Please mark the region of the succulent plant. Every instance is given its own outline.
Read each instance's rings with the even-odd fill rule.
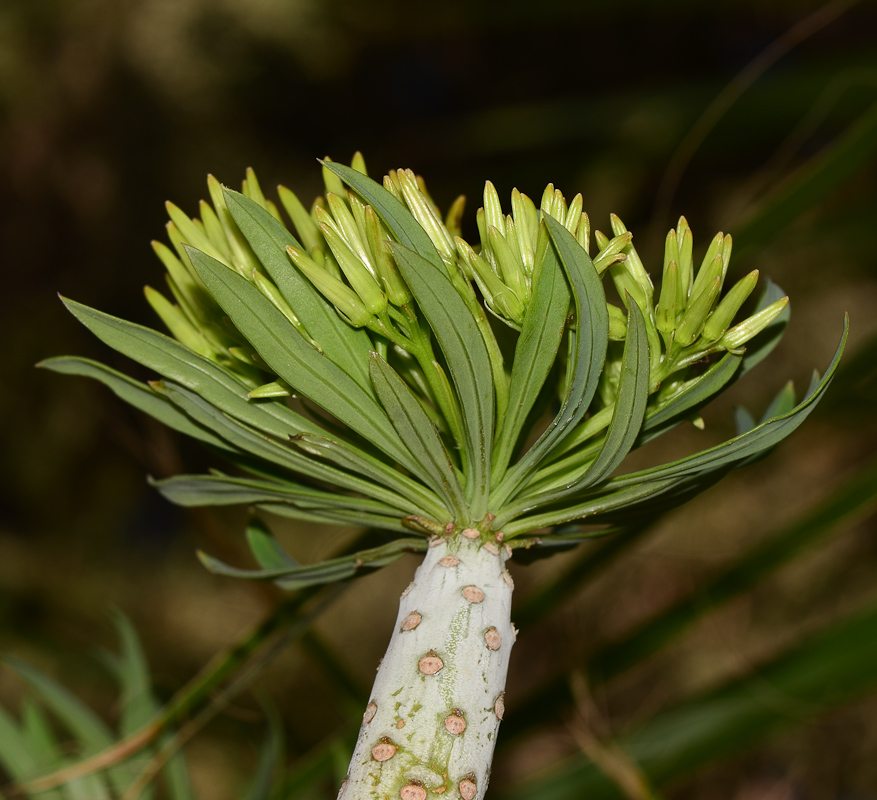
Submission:
[[[688,421],[702,426],[699,409],[763,360],[778,343],[788,319],[787,298],[769,281],[750,317],[734,322],[759,277],[752,271],[722,296],[731,253],[732,237],[718,233],[695,270],[692,234],[684,217],[667,236],[659,294],[619,217],[611,217],[611,236],[593,230],[579,194],[570,203],[550,184],[537,204],[515,189],[508,215],[489,181],[476,219],[480,242],[468,243],[461,237],[462,198],[443,216],[414,172],[398,169],[376,183],[358,154],[350,167],[324,160],[325,195],[308,208],[285,186],[277,194],[291,226],[249,171],[240,194],[208,179],[210,197],[194,220],[170,204],[169,247],[155,242],[172,299],[148,287],[145,295],[171,336],[65,300],[70,311],[105,343],[155,372],[159,379],[146,385],[96,362],[74,357],[48,359],[45,368],[96,378],[127,402],[211,448],[227,470],[155,481],[163,495],[186,506],[247,504],[262,512],[318,523],[360,525],[382,534],[375,545],[326,562],[301,565],[280,547],[263,520],[248,526],[248,541],[259,569],[236,568],[202,553],[204,565],[219,574],[273,582],[287,590],[348,579],[415,551],[426,555],[403,596],[391,641],[377,676],[340,799],[483,798],[504,703],[505,676],[516,633],[511,621],[513,582],[505,564],[517,553],[545,556],[658,514],[709,487],[729,471],[759,458],[800,425],[822,397],[838,364],[844,340],[823,377],[817,374],[800,402],[784,389],[760,422],[741,412],[735,438],[672,462],[627,472],[622,469],[627,453]],[[603,282],[608,274],[616,300],[608,302]]]

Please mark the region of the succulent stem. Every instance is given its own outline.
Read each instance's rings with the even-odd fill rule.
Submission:
[[[516,635],[510,620],[512,581],[504,566],[509,551],[472,528],[450,539],[437,539],[402,596],[394,633],[378,672],[345,784],[339,794],[339,800],[424,800],[437,795],[452,800],[477,800],[485,796],[498,726],[504,710],[503,694],[511,649]]]

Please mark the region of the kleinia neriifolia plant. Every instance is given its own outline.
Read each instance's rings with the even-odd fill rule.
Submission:
[[[737,320],[759,277],[752,271],[723,293],[732,247],[732,236],[717,234],[695,268],[692,233],[684,217],[666,237],[660,291],[654,285],[621,219],[611,216],[611,233],[593,231],[580,194],[569,201],[550,184],[537,203],[515,189],[506,208],[489,181],[476,217],[478,242],[461,237],[462,197],[442,216],[418,175],[400,168],[375,183],[358,154],[350,167],[324,161],[325,194],[308,209],[291,190],[279,187],[279,205],[265,198],[252,171],[238,194],[208,179],[210,199],[194,219],[169,203],[168,246],[155,242],[171,297],[147,287],[145,296],[171,336],[65,300],[70,311],[105,343],[153,371],[158,379],[145,385],[101,364],[75,357],[50,358],[43,367],[98,379],[127,402],[210,447],[224,469],[154,482],[163,495],[184,506],[247,504],[264,513],[312,522],[363,526],[382,535],[368,547],[320,564],[301,565],[281,548],[261,519],[250,524],[246,535],[259,569],[236,568],[202,553],[204,565],[218,574],[273,582],[287,590],[348,579],[416,550],[425,557],[402,597],[387,654],[380,665],[340,799],[475,800],[487,792],[492,756],[503,713],[506,672],[517,633],[510,619],[514,583],[506,565],[516,552],[549,554],[657,515],[712,485],[729,471],[757,459],[798,427],[822,396],[838,364],[843,341],[824,376],[816,375],[801,401],[784,389],[761,420],[738,413],[738,436],[675,461],[625,473],[622,463],[629,452],[687,421],[702,427],[700,408],[763,360],[777,344],[788,318],[787,298],[769,282],[748,317]]]

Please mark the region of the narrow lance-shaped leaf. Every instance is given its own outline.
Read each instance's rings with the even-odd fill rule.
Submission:
[[[439,497],[431,490],[418,481],[387,465],[371,455],[330,437],[310,434],[302,434],[292,438],[292,444],[309,455],[324,459],[342,468],[366,477],[373,483],[379,483],[406,498],[426,516],[437,518],[442,517],[446,510]]]
[[[199,558],[210,571],[226,576],[261,581],[269,581],[284,580],[287,589],[298,588],[343,580],[355,576],[363,567],[376,568],[391,563],[409,552],[423,552],[429,546],[424,539],[399,539],[382,546],[360,551],[350,555],[312,564],[277,569],[245,570],[233,568],[206,554],[199,552]]]
[[[517,342],[511,375],[507,413],[498,423],[499,428],[494,452],[492,478],[494,482],[502,479],[523,426],[553,366],[562,338],[570,303],[569,290],[553,249],[547,248],[539,272],[534,278],[534,291],[523,322],[521,335]]]
[[[264,569],[279,569],[300,566],[280,545],[274,537],[268,527],[259,517],[254,516],[247,522],[246,533],[247,543],[257,563]]]
[[[416,297],[446,359],[461,407],[469,469],[466,490],[473,520],[479,521],[487,512],[491,452],[494,422],[494,387],[489,356],[475,319],[443,269],[439,269],[412,250],[398,245],[393,248],[400,271]]]
[[[642,313],[636,303],[629,303],[628,333],[623,352],[618,393],[612,417],[601,448],[582,474],[577,477],[571,477],[566,485],[557,490],[526,495],[518,502],[507,508],[497,516],[497,525],[502,526],[508,520],[539,507],[561,500],[603,480],[618,466],[634,445],[640,430],[648,399],[650,370],[648,340]]]
[[[115,740],[113,733],[94,712],[74,696],[65,688],[25,662],[13,657],[7,657],[4,662],[31,686],[43,702],[58,718],[82,745],[87,754],[94,754],[111,746]],[[107,775],[115,790],[121,794],[127,789],[128,778],[123,767],[117,766],[107,771]]]
[[[169,337],[151,329],[112,316],[67,299],[61,298],[68,309],[103,342],[124,355],[197,393],[212,405],[266,433],[283,438],[301,432],[323,433],[323,429],[280,402],[254,403],[246,397],[250,389],[237,376],[218,364],[200,356]]]
[[[843,336],[825,375],[812,389],[806,398],[791,411],[761,424],[755,428],[722,444],[699,453],[661,466],[635,472],[617,479],[617,485],[625,485],[647,480],[652,480],[689,475],[703,470],[714,469],[729,463],[746,459],[776,444],[795,430],[811,412],[823,395],[837,369],[848,334],[848,320],[845,319]]]
[[[252,200],[226,188],[224,195],[228,209],[250,246],[297,317],[325,355],[357,381],[364,390],[370,391],[367,363],[370,340],[364,331],[354,329],[342,320],[334,309],[301,273],[290,264],[286,247],[291,246],[302,249],[294,237],[265,210]]]
[[[398,439],[386,415],[370,394],[339,367],[313,349],[285,318],[255,287],[220,263],[201,252],[192,250],[188,255],[199,275],[237,327],[247,338],[268,366],[281,378],[407,468],[415,468],[407,451]]]
[[[545,222],[557,255],[566,272],[572,291],[576,313],[575,345],[572,355],[572,374],[568,391],[560,411],[549,427],[506,475],[491,497],[491,503],[498,507],[503,507],[537,468],[546,455],[582,420],[596,391],[607,351],[609,322],[606,302],[600,278],[587,254],[565,227],[551,216],[545,216]]]
[[[56,372],[93,378],[108,387],[119,398],[156,419],[172,429],[212,446],[224,449],[228,448],[228,443],[214,435],[208,430],[196,424],[184,413],[149,386],[140,383],[102,364],[87,359],[75,357],[56,357],[40,362],[37,366],[49,369]]]
[[[355,512],[362,511],[390,515],[397,514],[401,516],[410,512],[410,503],[399,497],[400,509],[379,501],[355,497],[348,497],[342,494],[320,490],[299,484],[289,483],[284,484],[222,475],[182,475],[152,482],[154,486],[168,499],[176,504],[189,507],[273,503],[287,503],[305,510],[344,509]]]
[[[257,464],[261,461],[280,466],[313,479],[324,481],[333,486],[368,496],[394,506],[400,502],[408,502],[408,508],[417,508],[416,504],[409,501],[402,501],[398,495],[365,479],[352,475],[308,457],[286,445],[266,437],[218,411],[196,395],[170,383],[159,385],[160,391],[197,421],[212,428],[224,439],[243,452],[255,455]],[[245,461],[242,465],[246,469],[263,473],[265,469],[254,469],[252,464]]]
[[[323,166],[340,177],[349,186],[367,203],[372,206],[400,244],[424,258],[438,270],[446,274],[446,270],[440,257],[428,234],[403,203],[378,183],[352,168],[335,162],[325,161]]]
[[[432,422],[410,389],[390,365],[376,354],[372,352],[371,359],[372,380],[378,395],[401,439],[405,442],[415,459],[424,468],[428,483],[435,492],[444,497],[450,510],[454,513],[456,519],[468,523],[466,502],[453,465],[439,434]]]

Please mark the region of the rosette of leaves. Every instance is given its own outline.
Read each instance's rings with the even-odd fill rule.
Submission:
[[[482,798],[487,786],[514,630],[510,618],[513,583],[505,562],[518,550],[533,558],[611,532],[685,501],[739,466],[762,456],[802,423],[825,392],[839,361],[843,343],[823,376],[816,374],[800,401],[786,387],[760,422],[739,412],[737,437],[667,464],[625,472],[622,462],[629,452],[689,420],[701,426],[699,409],[764,359],[778,342],[788,319],[787,298],[769,282],[750,317],[734,322],[759,277],[751,272],[723,295],[732,238],[718,233],[695,269],[692,233],[684,219],[668,234],[658,294],[620,218],[611,217],[612,237],[592,230],[579,194],[570,203],[550,184],[538,205],[516,190],[507,216],[490,182],[476,218],[481,241],[472,246],[461,237],[462,198],[443,216],[414,172],[398,169],[375,183],[358,154],[350,167],[324,161],[325,195],[308,208],[287,188],[279,187],[280,206],[265,198],[252,171],[238,194],[209,179],[210,198],[194,220],[171,204],[168,234],[172,247],[153,245],[165,267],[172,300],[149,288],[146,297],[169,330],[168,335],[65,300],[71,312],[105,343],[154,371],[157,380],[145,385],[95,362],[73,357],[50,359],[42,366],[98,379],[126,401],[214,450],[224,470],[155,482],[162,494],[182,505],[247,504],[263,511],[312,522],[361,525],[384,532],[383,543],[324,563],[301,565],[282,549],[264,524],[249,525],[247,536],[259,569],[235,568],[202,553],[205,565],[219,574],[275,582],[286,590],[335,581],[384,565],[410,550],[426,554],[403,598],[388,652],[380,666],[341,798]],[[617,300],[606,300],[606,275]]]

